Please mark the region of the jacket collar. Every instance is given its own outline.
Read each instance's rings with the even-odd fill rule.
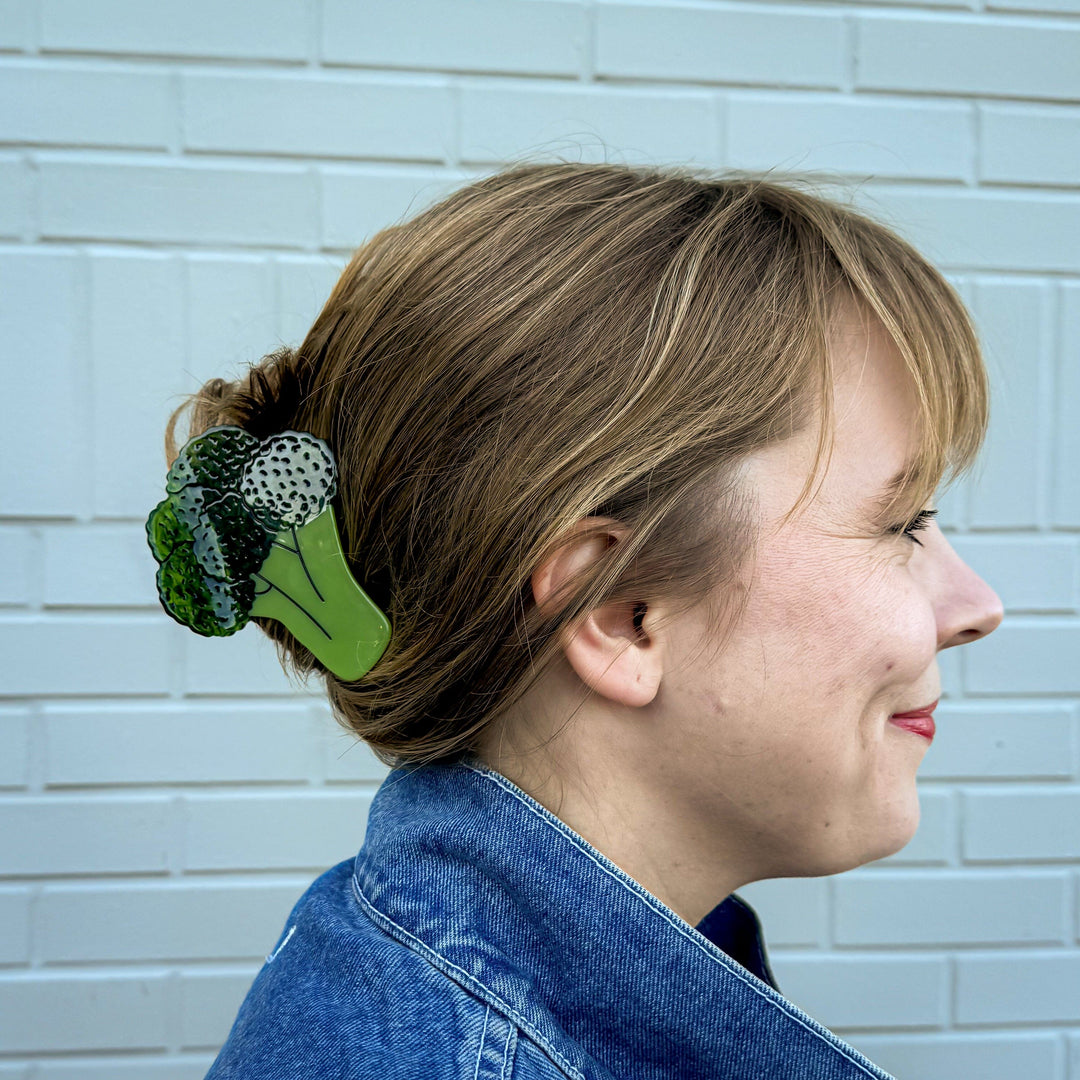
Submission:
[[[391,769],[372,801],[364,845],[354,863],[354,887],[388,932],[422,951],[448,974],[510,1018],[572,1076],[586,1078],[618,1076],[749,1080],[796,1075],[804,1079],[891,1078],[721,950],[705,933],[747,908],[758,940],[756,916],[737,899],[720,905],[695,929],[542,805],[502,775],[473,758],[459,762]],[[761,972],[770,975],[762,950]]]

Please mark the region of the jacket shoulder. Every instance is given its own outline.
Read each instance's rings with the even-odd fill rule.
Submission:
[[[206,1080],[260,1080],[302,1075],[307,1080],[383,1080],[405,1074],[440,1080],[562,1080],[566,1075],[507,1016],[460,985],[420,954],[378,927],[350,902],[351,859],[320,875],[295,905],[278,940],[252,984]]]

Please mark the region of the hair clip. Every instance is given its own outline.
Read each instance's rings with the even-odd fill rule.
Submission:
[[[224,425],[208,429],[185,443],[167,474],[166,497],[150,514],[146,523],[148,543],[159,566],[156,577],[161,606],[176,620],[203,636],[228,636],[243,628],[252,616],[266,617],[283,623],[326,668],[345,681],[358,680],[374,666],[390,641],[390,622],[356,582],[345,560],[331,502],[337,488],[337,468],[328,444],[307,432],[287,431],[261,441],[240,427]]]

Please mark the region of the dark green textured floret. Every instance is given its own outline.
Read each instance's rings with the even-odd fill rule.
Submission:
[[[208,429],[188,442],[172,464],[167,477],[166,490],[172,494],[190,485],[205,487],[221,492],[236,489],[245,465],[259,445],[259,440],[241,428],[230,426],[216,426]]]
[[[205,636],[222,636],[234,633],[246,624],[254,597],[254,581],[249,577],[231,581],[221,574],[208,572],[207,565],[213,562],[208,553],[211,546],[207,541],[207,533],[213,529],[209,523],[198,523],[194,532],[178,514],[173,495],[158,504],[147,521],[147,535],[152,552],[160,564],[156,580],[163,608],[176,620]],[[228,565],[222,560],[221,568],[227,575]],[[264,549],[268,549],[271,538],[266,537]]]

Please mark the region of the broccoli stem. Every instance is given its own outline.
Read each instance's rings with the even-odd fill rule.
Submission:
[[[254,578],[257,596],[249,614],[279,620],[330,670],[348,682],[359,678],[374,666],[390,639],[390,622],[355,581],[344,558],[332,507],[328,507],[304,526],[285,528],[275,536],[270,552]]]

